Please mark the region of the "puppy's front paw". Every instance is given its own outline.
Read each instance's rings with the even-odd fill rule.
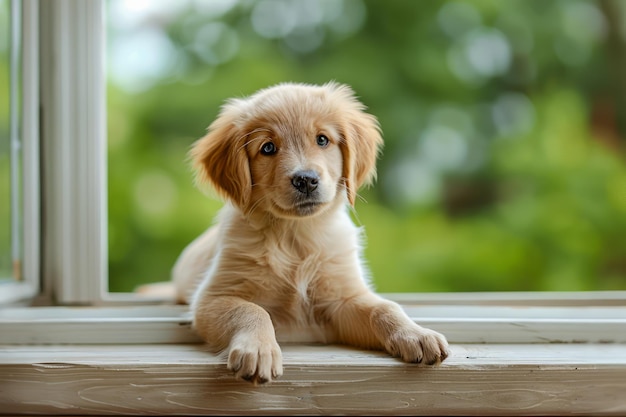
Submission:
[[[404,362],[419,363],[430,365],[438,364],[447,358],[449,354],[447,339],[441,334],[433,330],[421,327],[415,324],[413,326],[401,328],[390,335],[389,339],[385,341],[385,347],[388,352],[394,356],[401,358]]]
[[[240,337],[232,342],[229,352],[227,365],[228,369],[234,372],[237,377],[256,384],[270,382],[273,378],[277,378],[282,375],[283,371],[282,362],[282,354],[279,346],[274,338],[271,340],[259,340],[252,337]]]

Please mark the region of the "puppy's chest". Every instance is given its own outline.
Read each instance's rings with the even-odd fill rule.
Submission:
[[[268,244],[264,258],[262,262],[267,270],[274,278],[275,284],[290,287],[306,287],[323,273],[326,255],[318,248],[309,246],[305,248],[298,244],[283,242],[278,242],[275,244]]]
[[[289,315],[307,314],[320,283],[327,275],[328,254],[314,245],[305,246],[297,242],[285,240],[268,243],[263,257],[258,260],[260,268],[265,276],[264,289],[259,294],[260,302],[270,309],[286,310]]]
[[[319,303],[319,288],[325,280],[324,259],[318,254],[310,254],[304,257],[294,256],[293,262],[289,267],[280,260],[268,258],[268,266],[272,272],[271,291],[267,292],[263,300],[259,300],[261,305],[269,312],[275,325],[277,338],[283,342],[311,342],[316,341],[325,342],[327,338],[325,327],[315,312]]]

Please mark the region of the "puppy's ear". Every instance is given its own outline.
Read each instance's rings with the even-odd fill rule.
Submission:
[[[342,114],[341,118],[343,126],[343,137],[340,144],[343,160],[343,175],[349,203],[354,206],[358,189],[364,185],[370,184],[376,177],[376,161],[383,144],[380,128],[377,119],[372,115],[365,112],[365,107],[355,96],[350,88],[343,85],[331,84],[331,88],[334,88],[336,93],[341,94],[348,105],[341,110]]]
[[[248,205],[252,188],[251,177],[248,158],[245,146],[245,133],[238,126],[238,119],[241,115],[236,101],[232,101],[223,107],[218,118],[209,126],[207,134],[193,144],[190,154],[193,166],[196,171],[196,180],[198,184],[210,184],[216,191],[220,197],[230,200],[240,208],[244,208]]]

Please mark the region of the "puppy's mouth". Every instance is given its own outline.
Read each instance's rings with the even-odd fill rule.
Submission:
[[[319,208],[324,204],[318,201],[303,201],[295,204],[294,208],[298,215],[303,216],[308,216],[313,214],[317,212]]]
[[[273,205],[273,212],[280,217],[289,218],[299,218],[312,216],[321,212],[323,207],[328,204],[320,200],[308,199],[306,200],[294,201],[288,205],[281,204],[276,201]]]

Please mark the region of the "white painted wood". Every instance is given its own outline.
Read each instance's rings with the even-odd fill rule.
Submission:
[[[534,291],[530,292],[516,291],[508,292],[476,292],[422,293],[385,293],[386,297],[406,305],[471,305],[486,306],[486,305],[527,307],[532,306],[570,306],[591,307],[598,306],[602,307],[613,306],[619,306],[626,307],[626,291],[574,291],[568,292]]]
[[[521,292],[514,291],[506,292],[470,292],[458,293],[452,292],[440,293],[382,293],[385,297],[407,306],[479,306],[554,307],[600,307],[617,306],[626,307],[626,291],[582,291],[560,292],[545,291]],[[173,304],[176,300],[163,296],[132,293],[105,293],[102,299],[98,304],[103,306],[136,304]]]
[[[62,346],[0,346],[0,411],[7,414],[86,415],[104,414],[267,415],[339,414],[344,415],[618,415],[626,413],[626,346],[621,344],[487,345],[452,345],[452,356],[440,366],[432,368],[405,364],[379,352],[368,352],[340,346],[288,345],[283,347],[285,371],[283,377],[265,386],[255,386],[235,379],[226,368],[224,359],[205,352],[201,345]]]
[[[36,286],[32,285],[28,282],[16,282],[8,281],[6,282],[0,282],[0,305],[7,306],[5,305],[19,304],[25,300],[33,298],[37,293]]]
[[[495,306],[404,306],[407,313],[419,324],[441,332],[453,343],[562,343],[566,342],[591,343],[626,343],[626,309],[619,307],[529,307],[523,308]],[[200,341],[190,328],[190,315],[186,306],[143,306],[139,307],[108,307],[92,308],[48,307],[0,309],[0,343],[26,344],[41,343],[118,344],[145,343],[186,343]]]
[[[44,199],[43,270],[47,286],[53,289],[53,298],[60,303],[89,303],[100,299],[107,272],[106,239],[106,157],[104,43],[103,0],[48,0],[39,3],[41,24],[41,76],[43,117],[42,134],[42,150],[45,161],[43,176]]]
[[[22,60],[22,157],[23,239],[23,261],[21,265],[21,275],[22,281],[31,291],[26,297],[30,298],[40,291],[41,222],[40,167],[40,115],[39,108],[40,104],[39,71],[39,4],[37,0],[22,0],[22,37],[23,41]]]
[[[15,280],[20,280],[21,269],[20,265],[22,258],[22,242],[21,223],[22,219],[21,206],[21,176],[20,168],[21,164],[22,142],[20,135],[21,107],[21,96],[20,89],[22,69],[21,64],[22,36],[21,5],[17,0],[12,0],[10,5],[9,46],[9,152],[10,162],[9,166],[10,174],[10,199],[9,203],[11,252],[12,267],[13,271],[12,276]]]

